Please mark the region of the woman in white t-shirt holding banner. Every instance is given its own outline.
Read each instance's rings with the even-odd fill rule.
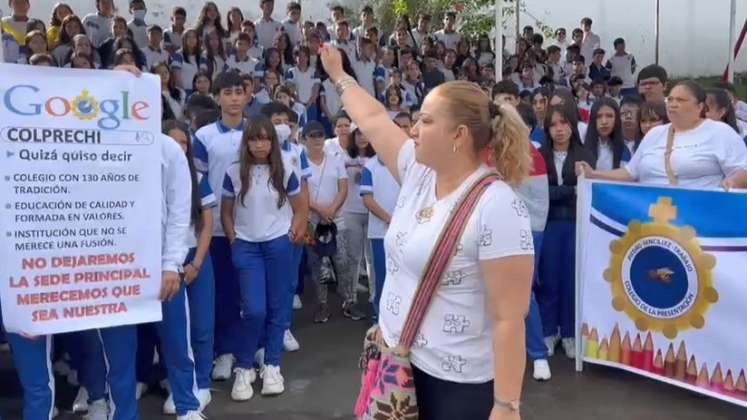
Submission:
[[[628,182],[638,182],[646,184],[669,184],[691,189],[738,188],[747,188],[747,148],[738,134],[726,124],[704,118],[704,110],[706,106],[706,94],[702,87],[693,81],[684,81],[677,84],[672,90],[667,100],[667,114],[671,122],[651,129],[646,135],[627,166],[610,171],[594,171],[588,164],[580,163],[576,165],[576,172],[589,178]]]
[[[339,91],[345,109],[374,146],[380,159],[402,186],[385,241],[388,276],[383,290],[379,318],[380,333],[388,348],[411,361],[417,401],[418,418],[430,420],[519,419],[519,403],[525,364],[524,328],[532,279],[533,249],[530,223],[510,185],[517,185],[528,175],[531,165],[528,132],[517,112],[508,106],[497,109],[477,85],[466,82],[448,82],[431,91],[424,100],[419,121],[412,130],[414,140],[393,123],[383,106],[342,70],[340,52],[329,46],[320,52],[324,66]],[[451,214],[467,191],[484,182],[492,170],[482,163],[481,152],[489,147],[496,158],[497,169],[504,181],[493,182],[485,189],[467,223],[441,278],[426,277],[440,281],[415,336],[399,342],[423,272],[434,269],[429,258]],[[415,312],[423,313],[422,305],[417,305]],[[408,405],[409,400],[395,403]]]

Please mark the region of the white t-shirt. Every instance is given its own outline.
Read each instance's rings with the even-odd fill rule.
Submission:
[[[672,169],[677,178],[679,187],[699,189],[719,188],[722,180],[741,170],[747,170],[747,149],[742,139],[733,129],[724,123],[708,120],[704,120],[697,128],[684,132],[675,134],[671,159]],[[652,128],[643,139],[626,168],[629,174],[640,183],[649,184],[670,184],[665,168],[665,157],[668,132],[671,123]]]
[[[273,47],[275,35],[282,30],[283,25],[279,22],[273,19],[267,20],[260,18],[255,23],[256,35],[258,44],[265,49]]]
[[[229,128],[220,120],[198,130],[195,134],[193,142],[193,149],[194,163],[197,170],[207,174],[210,186],[213,191],[222,191],[224,178],[229,166],[238,160],[238,154],[245,122],[238,127]],[[221,203],[219,199],[217,206],[213,209],[214,213],[213,236],[224,237],[220,212]]]
[[[599,139],[598,146],[598,156],[595,167],[597,170],[608,171],[613,169],[614,163],[614,156],[611,144],[608,142],[604,143]]]
[[[109,17],[103,16],[98,13],[90,13],[83,18],[82,23],[85,31],[94,48],[99,48],[106,40],[112,36],[112,25],[113,17]]]
[[[128,22],[128,27],[132,32],[133,38],[137,46],[142,50],[146,48],[148,44],[147,29],[148,25],[143,21],[138,19],[134,19]]]
[[[150,69],[157,65],[162,63],[169,64],[170,59],[170,55],[167,51],[163,49],[155,50],[149,46],[142,50],[145,56],[146,60],[146,65],[148,69]]]
[[[309,66],[305,72],[301,71],[298,67],[291,67],[286,73],[285,77],[287,81],[295,84],[298,97],[298,100],[302,103],[307,105],[312,93],[313,88],[316,84],[320,83],[320,79],[318,78],[316,68]]]
[[[483,194],[467,224],[454,257],[446,270],[440,286],[436,292],[412,349],[411,358],[413,364],[430,375],[443,380],[461,383],[483,383],[494,379],[494,358],[491,320],[486,300],[485,279],[481,273],[480,262],[509,256],[534,254],[529,214],[518,203],[523,203],[508,185],[497,180]],[[443,227],[462,194],[482,175],[490,170],[483,165],[455,191],[437,201],[435,195],[436,172],[415,161],[414,141],[408,141],[399,152],[398,165],[402,186],[391,224],[385,238],[385,252],[387,256],[387,277],[382,294],[379,321],[387,346],[397,346],[409,310],[425,267]]]
[[[349,154],[341,146],[338,138],[334,138],[326,140],[324,148],[325,152],[336,156],[343,159],[349,180],[348,185],[347,198],[343,207],[345,212],[360,214],[366,214],[368,211],[363,204],[362,198],[360,194],[361,179],[363,167],[369,159],[366,157],[361,157],[351,158]]]
[[[335,117],[340,110],[342,105],[341,100],[335,89],[334,83],[331,82],[331,79],[327,78],[322,84],[323,89],[321,92],[325,99],[326,105],[330,115],[326,115],[331,121]]]
[[[373,199],[380,207],[391,215],[396,205],[400,190],[400,186],[389,170],[378,158],[370,158],[363,169],[360,188],[360,192],[361,196],[372,195]],[[369,211],[368,224],[368,239],[383,239],[388,229],[389,225]]]
[[[457,50],[457,46],[461,39],[461,35],[455,31],[451,33],[446,33],[443,29],[438,31],[434,35],[437,40],[444,43],[446,50],[450,49]]]
[[[289,163],[284,162],[284,173],[283,184],[286,189],[288,197],[279,209],[277,205],[279,194],[269,181],[270,177],[270,165],[252,165],[250,173],[250,185],[243,199],[239,196],[242,188],[239,163],[232,164],[225,173],[222,188],[224,198],[234,199],[234,227],[237,238],[249,242],[266,242],[288,234],[292,222],[293,212],[290,203],[290,197],[300,194],[300,184]]]
[[[373,61],[367,61],[367,62],[351,59],[351,64],[356,74],[356,78],[360,86],[366,90],[371,96],[375,96],[374,75],[376,68],[376,63]]]
[[[229,57],[226,62],[226,67],[229,69],[235,69],[240,73],[249,75],[253,75],[256,67],[259,62],[254,58],[250,56],[243,60],[239,59],[235,54]]]
[[[311,201],[322,206],[329,206],[334,200],[338,192],[338,181],[342,179],[348,179],[343,160],[338,156],[325,152],[324,159],[320,165],[316,165],[313,161],[309,160],[311,175],[308,179],[309,196]],[[344,228],[344,218],[339,211],[335,218],[335,223],[340,231]],[[312,211],[310,215],[311,222],[315,224],[320,223],[319,215]]]
[[[635,87],[634,75],[636,68],[636,62],[634,56],[630,54],[625,54],[621,56],[614,54],[609,59],[607,63],[607,68],[609,68],[611,77],[618,77],[623,81],[622,88],[627,89]]]
[[[186,90],[190,91],[192,90],[194,78],[201,68],[205,64],[204,59],[200,56],[190,56],[188,62],[181,51],[179,51],[172,57],[172,69],[176,71],[178,76],[177,80],[180,87]]]
[[[294,23],[287,17],[282,23],[283,30],[288,34],[291,41],[292,46],[294,47],[299,44],[301,39],[302,31],[301,23],[299,22]]]

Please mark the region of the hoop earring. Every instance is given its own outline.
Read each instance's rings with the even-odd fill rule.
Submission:
[[[454,143],[452,148],[452,152],[455,153],[456,153],[458,149],[457,150],[457,146],[456,143]]]

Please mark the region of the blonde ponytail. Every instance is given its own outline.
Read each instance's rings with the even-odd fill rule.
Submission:
[[[490,147],[492,158],[496,168],[506,182],[513,187],[520,185],[531,173],[533,164],[529,139],[529,130],[514,107],[505,103],[497,107],[491,123],[492,132]],[[491,102],[490,109],[494,107]]]
[[[510,105],[496,106],[485,92],[481,90],[479,86],[471,82],[463,81],[452,81],[438,86],[434,91],[443,99],[447,107],[449,116],[456,125],[464,125],[469,128],[473,139],[473,146],[477,155],[481,155],[489,147],[496,168],[505,181],[513,187],[517,187],[529,174],[532,168],[532,160],[529,142],[529,131],[522,119],[514,107]]]

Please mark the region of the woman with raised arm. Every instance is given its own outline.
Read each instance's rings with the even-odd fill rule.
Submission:
[[[425,97],[419,119],[412,130],[412,140],[393,122],[382,104],[371,96],[343,71],[341,55],[337,49],[325,45],[321,51],[322,63],[351,118],[373,145],[383,163],[401,184],[401,191],[385,240],[388,271],[380,305],[379,325],[384,343],[391,348],[397,346],[420,279],[428,267],[428,260],[451,213],[464,194],[486,175],[496,170],[502,179],[488,185],[467,222],[455,254],[448,264],[408,355],[412,363],[420,418],[432,420],[520,419],[519,405],[525,363],[524,318],[527,313],[533,266],[533,245],[527,208],[510,188],[524,180],[531,168],[528,131],[513,107],[496,108],[488,97],[477,85],[467,82],[449,82],[434,89]],[[483,164],[483,153],[488,148],[497,165],[492,169]]]
[[[730,127],[724,123],[704,118],[707,95],[703,88],[694,81],[684,81],[677,84],[671,91],[667,100],[667,115],[671,122],[651,129],[646,135],[627,166],[609,171],[594,170],[587,163],[581,162],[576,163],[576,171],[578,175],[584,174],[588,178],[627,182],[638,182],[648,184],[667,184],[690,188],[706,189],[711,188],[747,188],[747,148],[739,135]]]

